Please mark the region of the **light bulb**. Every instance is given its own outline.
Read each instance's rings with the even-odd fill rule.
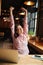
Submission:
[[[24,4],[27,5],[31,6],[35,4],[33,1],[25,1]]]

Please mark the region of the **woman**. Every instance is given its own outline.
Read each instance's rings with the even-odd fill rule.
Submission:
[[[28,33],[28,29],[27,20],[27,10],[25,8],[21,8],[21,11],[22,9],[25,13],[25,17],[23,18],[24,24],[22,29],[22,26],[18,25],[17,28],[17,32],[19,36],[18,36],[16,39],[14,35],[15,33],[15,24],[13,16],[13,12],[14,8],[12,7],[10,7],[10,12],[11,24],[11,28],[10,26],[12,36],[13,42],[13,48],[17,50],[19,50],[17,51],[21,54],[27,55],[29,52],[27,45],[28,43],[27,37]]]

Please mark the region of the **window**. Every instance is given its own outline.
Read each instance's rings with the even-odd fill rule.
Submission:
[[[36,30],[37,18],[37,13],[39,12],[33,12],[35,13],[28,12],[28,23],[29,27],[28,28],[29,32],[27,32],[31,35],[36,35]],[[38,1],[35,6],[36,7],[38,7]]]

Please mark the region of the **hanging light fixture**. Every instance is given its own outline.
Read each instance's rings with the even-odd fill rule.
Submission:
[[[15,20],[19,20],[18,16],[17,18],[16,16]]]
[[[20,12],[19,15],[25,15],[25,12]]]
[[[30,6],[32,6],[36,3],[32,0],[26,0],[24,3],[24,4]]]

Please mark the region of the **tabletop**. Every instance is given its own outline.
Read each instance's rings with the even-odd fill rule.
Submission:
[[[27,43],[39,52],[39,53],[43,54],[43,42],[38,42],[35,40],[29,40],[28,42],[30,43]]]
[[[36,59],[32,57],[34,55],[19,55],[18,62],[17,64],[13,63],[0,63],[0,65],[43,65],[43,61],[41,60]],[[41,56],[43,56],[42,54]]]

